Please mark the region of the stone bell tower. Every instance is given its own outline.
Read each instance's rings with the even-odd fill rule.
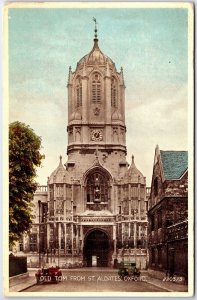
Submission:
[[[122,68],[118,73],[114,62],[100,50],[98,43],[96,19],[95,22],[95,32],[92,50],[79,61],[74,72],[69,68],[68,85],[68,145],[67,150],[68,158],[67,163],[63,164],[61,155],[59,164],[49,177],[45,193],[38,191],[35,196],[35,204],[43,197],[43,207],[47,205],[48,210],[47,217],[43,208],[43,220],[46,224],[43,238],[39,237],[37,241],[43,240],[42,247],[45,252],[50,254],[51,258],[59,265],[74,266],[92,266],[105,267],[115,265],[124,259],[136,262],[137,267],[144,269],[147,264],[147,251],[146,247],[147,227],[147,215],[146,182],[145,178],[135,165],[133,156],[130,168],[126,158],[125,94],[125,87]],[[35,227],[36,233],[32,232],[30,240],[34,241],[39,233],[36,223]]]
[[[126,130],[125,123],[125,88],[122,67],[119,73],[116,69],[115,63],[108,57],[102,53],[98,45],[97,28],[95,22],[95,31],[93,49],[77,63],[76,69],[73,73],[70,66],[67,88],[68,86],[68,145],[67,149],[68,159],[68,169],[71,162],[79,161],[79,156],[84,155],[93,161],[95,157],[94,153],[97,148],[103,160],[108,156],[108,164],[112,166],[114,158],[111,152],[115,153],[115,159],[116,163],[123,163],[126,167],[125,154],[126,156],[125,134]]]

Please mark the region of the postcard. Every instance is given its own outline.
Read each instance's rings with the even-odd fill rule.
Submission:
[[[4,139],[4,291],[6,296],[29,297],[70,297],[83,296],[112,297],[188,297],[193,295],[194,287],[194,209],[193,180],[194,152],[193,145],[194,103],[193,60],[194,38],[194,13],[192,3],[186,2],[145,2],[58,2],[14,2],[4,4]]]

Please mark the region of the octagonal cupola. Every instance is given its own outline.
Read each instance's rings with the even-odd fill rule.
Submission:
[[[115,68],[115,63],[106,55],[100,50],[98,42],[97,29],[96,23],[95,26],[94,42],[92,50],[79,61],[77,65],[76,71],[82,69],[83,69],[84,65],[89,66],[93,66],[97,65],[101,66],[101,65],[105,66],[108,63],[110,67],[111,68]]]

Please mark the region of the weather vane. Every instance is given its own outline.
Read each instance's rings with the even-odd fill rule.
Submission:
[[[95,39],[97,39],[97,23],[98,25],[96,18],[93,17],[93,21],[95,22]]]

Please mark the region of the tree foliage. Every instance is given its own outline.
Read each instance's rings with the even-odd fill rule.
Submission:
[[[37,184],[35,180],[36,174],[36,167],[40,166],[41,162],[44,157],[40,152],[41,146],[41,138],[37,136],[31,128],[27,125],[23,123],[17,121],[9,124],[9,241],[11,245],[21,237],[23,233],[27,231],[30,227],[32,222],[32,202],[34,193],[36,190]]]

